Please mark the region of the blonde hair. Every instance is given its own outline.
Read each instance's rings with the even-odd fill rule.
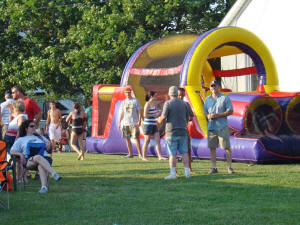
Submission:
[[[13,107],[19,111],[21,112],[25,112],[25,104],[23,100],[20,99],[13,102]]]

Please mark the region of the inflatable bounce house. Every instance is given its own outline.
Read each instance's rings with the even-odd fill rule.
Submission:
[[[106,85],[102,84],[94,86],[93,93],[93,117],[92,136],[87,138],[87,151],[93,153],[122,154],[127,153],[125,140],[121,138],[121,132],[117,129],[120,103],[125,99],[124,86],[131,86],[135,97],[139,99],[142,107],[145,103],[145,95],[150,91],[157,91],[159,98],[158,106],[162,108],[163,104],[168,98],[168,87],[175,85],[186,89],[186,99],[190,104],[195,115],[188,128],[191,137],[192,153],[193,157],[204,159],[210,159],[210,152],[207,146],[207,121],[203,111],[203,102],[210,93],[208,86],[211,81],[217,79],[221,81],[225,77],[257,75],[258,84],[256,90],[249,92],[243,92],[237,93],[223,87],[222,92],[228,95],[232,101],[234,110],[233,115],[228,117],[228,123],[231,133],[232,156],[234,161],[259,163],[287,162],[300,160],[300,92],[280,92],[276,68],[269,50],[259,38],[247,30],[235,27],[224,27],[210,30],[200,35],[175,35],[150,42],[141,47],[132,55],[124,69],[120,85]],[[224,56],[240,54],[245,52],[252,60],[254,66],[233,70],[218,70],[213,67],[213,60]],[[217,159],[225,160],[225,150],[217,149]],[[147,155],[155,155],[154,143],[150,143]],[[164,136],[162,135],[161,141],[162,151],[166,156]],[[141,145],[144,137],[140,135]],[[133,151],[137,152],[134,144]]]

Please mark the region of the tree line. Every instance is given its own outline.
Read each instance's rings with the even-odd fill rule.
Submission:
[[[51,94],[52,98],[60,98],[69,97],[80,93],[86,96],[91,96],[92,87],[96,84],[105,83],[119,84],[123,69],[132,53],[139,47],[148,42],[175,33],[195,33],[200,34],[212,28],[216,27],[236,0],[1,0],[0,5],[0,94],[17,83],[27,90],[42,89]]]

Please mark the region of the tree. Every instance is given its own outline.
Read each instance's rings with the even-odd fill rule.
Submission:
[[[0,11],[2,15],[0,19],[0,38],[1,42],[0,63],[0,92],[17,83],[28,89],[38,87],[52,93],[58,97],[80,93],[90,96],[93,84],[104,83],[119,83],[123,69],[132,53],[139,47],[148,42],[175,33],[201,33],[217,26],[235,0],[109,0],[58,0],[54,1],[44,0],[3,0],[0,4]]]

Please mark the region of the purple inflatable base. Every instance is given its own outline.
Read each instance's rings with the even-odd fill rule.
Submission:
[[[253,138],[238,138],[231,136],[231,143],[232,157],[233,161],[239,162],[254,163],[277,163],[281,162],[285,163],[292,162],[296,162],[300,161],[300,148],[299,151],[298,157],[282,157],[271,152],[271,150],[266,150],[264,145],[259,139]],[[87,152],[91,153],[114,154],[127,154],[127,150],[125,140],[120,137],[114,141],[108,141],[107,139],[88,137],[86,143]],[[191,139],[192,153],[192,157],[202,159],[210,159],[210,151],[207,147],[207,139],[198,139],[194,138]],[[155,145],[154,140],[151,141],[148,147],[147,154],[149,156],[156,156]],[[217,148],[217,160],[226,160],[226,155],[225,150]],[[165,145],[165,141],[162,137],[161,142],[162,153],[164,156],[168,156]],[[133,153],[137,156],[137,149],[133,140]],[[143,139],[141,139],[141,147],[143,144]]]

